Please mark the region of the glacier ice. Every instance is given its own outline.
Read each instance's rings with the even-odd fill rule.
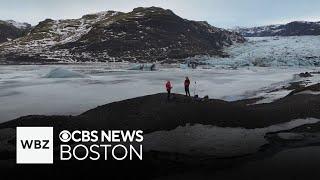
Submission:
[[[45,74],[44,78],[82,78],[87,77],[87,75],[77,72],[69,70],[59,67],[57,68],[56,68],[52,70],[46,75]]]
[[[231,56],[227,58],[207,57],[205,61],[214,66],[220,66],[239,67],[248,66],[271,67],[296,67],[311,66],[320,67],[320,53],[319,49],[320,45],[320,36],[293,36],[289,37],[261,37],[247,38],[247,42],[243,44],[236,44],[224,50]]]

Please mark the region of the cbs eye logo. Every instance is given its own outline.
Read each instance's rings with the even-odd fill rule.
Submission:
[[[71,133],[69,132],[70,131],[64,130],[60,132],[59,137],[62,142],[66,142],[65,143],[70,141],[71,137]]]

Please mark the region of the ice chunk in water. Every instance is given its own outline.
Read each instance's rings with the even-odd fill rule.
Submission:
[[[57,68],[56,68],[52,70],[46,75],[43,77],[48,78],[82,78],[87,77],[87,75],[77,72],[76,72],[66,69],[59,67]]]

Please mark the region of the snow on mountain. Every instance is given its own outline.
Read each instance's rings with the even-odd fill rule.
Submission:
[[[19,29],[30,29],[31,27],[31,25],[27,23],[24,22],[24,23],[13,21],[15,20],[7,20],[6,22],[10,24]]]
[[[245,42],[244,38],[237,33],[214,27],[205,22],[192,21],[184,19],[176,15],[170,10],[154,7],[147,8],[136,8],[131,12],[125,13],[121,12],[109,11],[86,15],[78,19],[57,20],[47,19],[41,22],[31,30],[29,34],[18,39],[0,45],[0,60],[7,62],[56,62],[109,61],[129,61],[133,62],[142,61],[171,61],[173,59],[181,59],[198,55],[214,55],[223,56],[222,51],[223,47],[229,46],[235,42]]]
[[[239,27],[234,29],[234,31],[239,33],[246,37],[255,37],[276,36],[293,36],[314,35],[320,35],[320,22],[297,21],[296,21],[287,24],[279,25],[275,25],[263,26],[248,28],[241,28]]]
[[[0,19],[0,43],[13,40],[14,39],[21,37],[25,35],[30,31],[31,27],[31,25],[26,23],[21,23],[10,20],[8,21],[1,21]]]
[[[63,59],[64,61],[71,62],[73,61],[72,58],[78,58],[86,56],[85,52],[79,55],[74,55],[70,54],[68,50],[55,50],[51,51],[51,47],[52,48],[57,45],[77,41],[82,36],[90,31],[94,23],[95,23],[104,19],[105,20],[117,14],[119,12],[111,11],[107,11],[94,14],[89,14],[77,19],[57,20],[47,19],[41,22],[31,30],[31,32],[27,35],[11,42],[3,43],[0,47],[3,51],[4,56],[8,54],[12,53],[21,58],[11,57],[16,60],[26,61],[36,59],[49,59],[58,61]]]

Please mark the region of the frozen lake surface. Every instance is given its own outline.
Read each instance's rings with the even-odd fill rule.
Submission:
[[[64,115],[76,115],[102,104],[150,94],[165,92],[164,84],[167,79],[172,81],[174,93],[184,93],[183,83],[185,76],[189,76],[191,80],[191,94],[207,95],[211,98],[217,98],[230,101],[259,96],[274,96],[267,93],[268,91],[285,85],[292,81],[298,81],[294,74],[306,71],[316,70],[316,68],[276,68],[246,67],[234,70],[219,68],[193,70],[189,69],[167,68],[162,68],[158,71],[129,71],[122,67],[115,68],[105,64],[86,64],[84,65],[5,65],[0,66],[0,122],[7,121],[22,116],[34,114],[38,114],[51,115],[55,114]],[[59,78],[54,78],[57,71],[67,75]],[[282,96],[287,94],[282,92]]]

